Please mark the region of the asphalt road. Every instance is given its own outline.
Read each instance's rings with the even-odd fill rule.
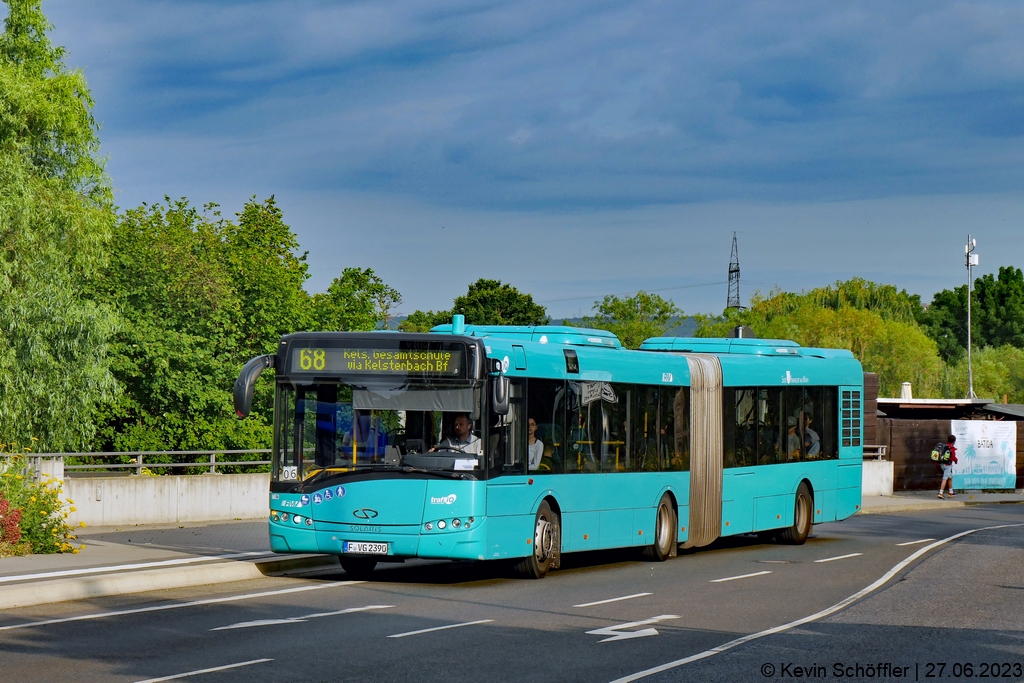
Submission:
[[[861,517],[817,527],[805,546],[765,545],[752,536],[731,540],[660,563],[643,562],[632,552],[595,553],[564,557],[563,568],[540,582],[514,578],[503,565],[424,562],[382,566],[368,582],[350,582],[343,571],[29,608],[0,614],[0,681],[141,681],[145,680],[246,681],[608,681],[925,680],[932,678],[1024,678],[1024,506],[1004,505]],[[1003,527],[977,531],[927,550],[935,542],[972,529]],[[858,592],[864,594],[844,607],[835,607]],[[889,573],[892,578],[865,593]]]

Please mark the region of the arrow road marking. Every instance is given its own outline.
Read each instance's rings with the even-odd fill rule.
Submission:
[[[214,628],[209,630],[215,631],[254,627],[272,625],[277,625],[295,623],[301,623],[314,618],[339,615],[372,610],[384,609],[394,607],[390,605],[371,605],[362,607],[350,608],[336,611],[310,614],[292,618],[270,619],[257,620],[237,623],[231,625]]]
[[[659,632],[653,628],[648,628],[635,631],[629,631],[623,632],[620,630],[653,624],[664,621],[677,619],[681,617],[677,615],[661,615],[644,620],[620,624],[593,630],[585,632],[588,634],[594,635],[611,636],[598,642],[608,642],[642,637],[659,635]]]

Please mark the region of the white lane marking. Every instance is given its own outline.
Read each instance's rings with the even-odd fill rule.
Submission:
[[[1019,527],[1024,526],[1024,523],[1011,524],[983,527],[965,531],[935,542],[917,551],[893,567],[880,578],[870,585],[836,604],[819,612],[791,622],[733,640],[706,651],[616,679],[610,683],[628,683],[719,654],[751,641],[788,630],[821,619],[841,610],[873,592],[883,585],[914,561],[931,550],[949,542],[980,531]]]
[[[621,597],[574,605],[574,607],[579,608],[589,607],[604,604],[625,600],[652,595],[653,593],[645,592]]]
[[[896,544],[897,547],[899,547],[919,544],[936,540],[933,538],[927,538],[929,539],[924,539],[912,541]]]
[[[642,629],[637,631],[622,631],[622,629],[627,629],[657,623],[668,620],[679,619],[679,615],[661,615],[644,620],[621,624],[588,631],[585,633],[593,635],[600,635],[611,636],[598,642],[608,642],[642,637],[655,636],[660,634],[655,628]]]
[[[401,638],[409,636],[461,627],[480,624],[493,622],[493,619],[483,619],[485,620],[480,620],[443,626],[419,630],[386,636],[389,638]]]
[[[724,582],[753,577],[770,574],[773,572],[766,570],[762,571],[748,574],[712,580],[709,582],[715,583]]]
[[[358,584],[364,581],[344,581],[325,584],[309,585],[285,589],[232,596],[199,600],[185,603],[177,603],[91,614],[29,622],[4,626],[0,626],[0,631],[12,630],[61,623],[90,620],[134,614],[177,609],[188,607],[223,603],[315,590]]]
[[[392,608],[394,605],[370,605],[368,606],[351,608],[330,612],[315,613],[291,618],[269,619],[240,622],[226,626],[209,629],[212,631],[218,631],[269,625],[275,625],[295,623],[302,623],[311,619],[374,610]]]
[[[135,683],[157,683],[165,681],[183,678],[206,673],[214,672],[247,666],[255,664],[273,661],[273,659],[265,658],[250,661],[198,670],[162,677],[143,680]]]
[[[864,555],[861,553],[852,553],[850,554],[816,560],[813,562],[818,563],[823,563],[828,562],[855,557]]]
[[[246,558],[271,555],[275,553],[268,551],[256,551],[221,555],[201,556],[169,560],[120,565],[94,567],[88,568],[47,572],[0,577],[0,583],[37,579],[121,571],[167,566],[172,566],[217,560]]]

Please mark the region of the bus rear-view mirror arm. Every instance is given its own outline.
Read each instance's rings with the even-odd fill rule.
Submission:
[[[265,369],[275,367],[275,355],[263,355],[255,358],[246,363],[234,385],[233,392],[233,399],[234,407],[239,418],[244,418],[249,415],[251,408],[255,383],[257,379]]]

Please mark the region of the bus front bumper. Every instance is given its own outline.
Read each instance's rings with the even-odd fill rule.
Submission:
[[[486,532],[484,520],[475,521],[470,528],[453,528],[425,530],[422,526],[375,527],[372,531],[352,531],[350,525],[316,522],[312,528],[271,521],[269,525],[271,551],[282,553],[318,553],[357,556],[345,551],[345,542],[388,543],[388,555],[357,555],[363,557],[376,557],[380,560],[415,558],[436,559],[485,560]]]

